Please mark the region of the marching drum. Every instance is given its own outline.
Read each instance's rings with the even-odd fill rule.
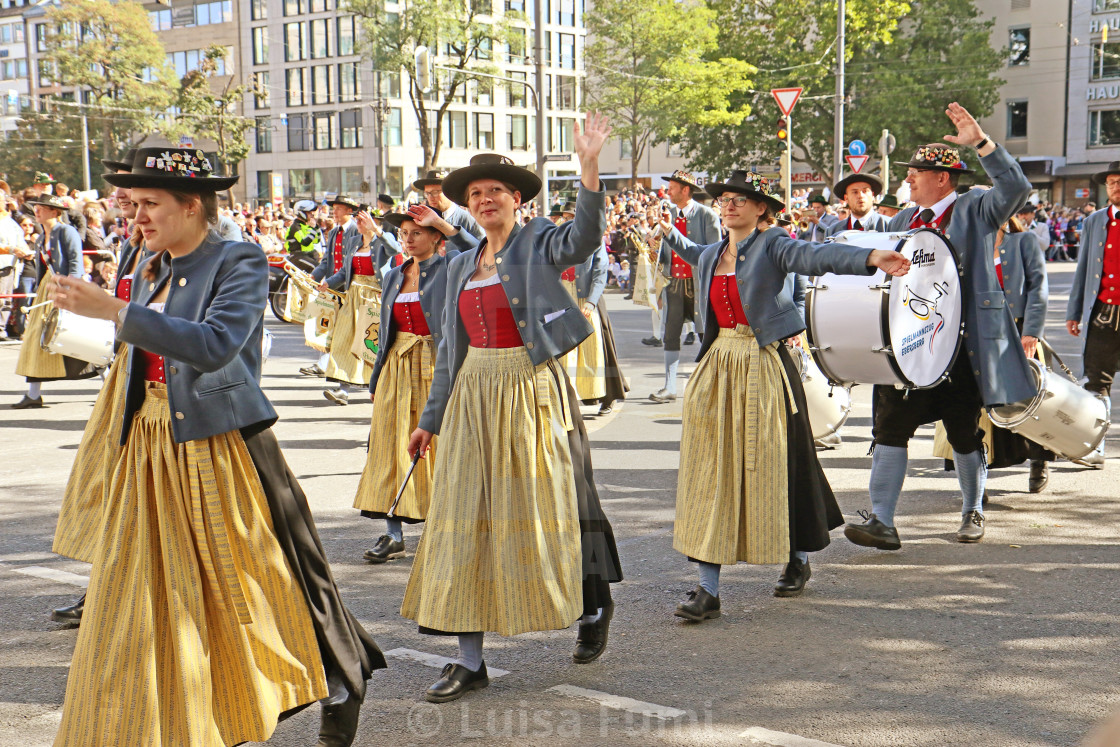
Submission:
[[[830,384],[804,348],[793,346],[790,351],[796,366],[799,370],[808,408],[808,415],[813,439],[818,440],[830,436],[838,431],[846,421],[851,411],[851,398],[849,388]]]
[[[946,377],[960,345],[963,328],[959,261],[955,249],[941,233],[925,228],[902,232],[875,232],[845,231],[833,237],[836,242],[868,248],[899,251],[912,262],[908,275],[892,278],[880,270],[871,276],[821,275],[810,284],[806,300],[807,333],[813,355],[824,374],[833,383],[895,385],[904,388],[923,389],[935,386]]]
[[[44,322],[40,343],[41,347],[49,352],[85,361],[100,366],[112,363],[116,330],[113,321],[82,316],[66,310],[53,309]]]
[[[1106,434],[1110,425],[1110,413],[1107,399],[1086,390],[1070,379],[1057,374],[1034,359],[1028,359],[1037,384],[1037,394],[1029,401],[989,409],[989,415],[994,424],[1007,429],[1041,445],[1070,460],[1083,458],[1096,449]]]

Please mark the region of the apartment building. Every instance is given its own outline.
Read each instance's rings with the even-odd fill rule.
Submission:
[[[6,133],[15,130],[20,112],[29,105],[29,72],[25,31],[26,27],[23,16],[28,6],[28,0],[0,0],[0,133]]]

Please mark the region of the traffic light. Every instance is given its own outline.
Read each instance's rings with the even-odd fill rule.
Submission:
[[[788,123],[787,118],[783,117],[778,120],[776,135],[780,143],[788,147],[789,143],[789,138]]]

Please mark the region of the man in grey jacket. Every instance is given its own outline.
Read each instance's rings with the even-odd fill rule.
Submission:
[[[972,190],[958,197],[956,189],[960,174],[969,173],[956,148],[938,144],[922,146],[907,165],[912,199],[918,206],[901,211],[888,225],[891,232],[929,226],[945,233],[957,250],[963,271],[961,278],[964,330],[962,344],[946,380],[931,388],[905,392],[890,386],[875,386],[873,409],[874,454],[869,488],[872,512],[864,515],[866,522],[846,525],[845,534],[855,544],[895,551],[901,547],[893,516],[906,474],[909,440],[920,425],[942,419],[951,445],[963,500],[962,522],[956,536],[959,542],[978,542],[985,536],[982,498],[987,471],[978,424],[981,409],[1033,398],[1037,387],[996,274],[994,240],[996,233],[1028,196],[1031,187],[1016,161],[1002,148],[993,143],[966,109],[953,102],[946,111],[958,133],[944,138],[955,144],[973,146],[994,186],[989,190]]]
[[[698,329],[701,325],[695,323],[695,289],[692,277],[692,268],[671,250],[666,243],[662,242],[659,259],[662,274],[671,280],[662,293],[663,305],[665,364],[665,383],[663,388],[649,397],[656,402],[674,401],[677,397],[676,378],[680,354],[681,336],[686,320],[692,321]],[[669,210],[669,222],[690,240],[700,245],[706,245],[717,242],[720,237],[719,219],[714,211],[693,199],[693,194],[702,190],[692,173],[680,170],[665,178],[669,185],[667,189],[672,206]],[[689,330],[684,344],[693,344],[696,339],[696,331]],[[658,342],[642,341],[652,345]]]
[[[439,170],[428,170],[424,177],[413,182],[413,188],[423,193],[428,206],[439,211],[446,222],[471,234],[479,240],[484,236],[483,231],[475,220],[465,208],[453,202],[443,194],[442,183],[447,172]]]

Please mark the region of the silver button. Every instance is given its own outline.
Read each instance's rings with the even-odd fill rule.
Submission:
[[[175,415],[176,419],[181,420],[185,419],[185,415],[181,412],[176,412]]]
[[[419,295],[422,296],[424,295],[424,291],[420,290],[422,291],[419,291]]]
[[[744,260],[745,259],[745,255],[739,255],[738,259],[740,260]]]
[[[534,343],[531,341],[526,343],[526,348],[530,350],[534,349]]]
[[[174,366],[170,366],[168,369],[168,372],[173,375],[178,373],[178,369]]]
[[[508,275],[503,275],[501,279],[505,282],[509,282],[510,280],[510,276]]]
[[[519,304],[519,300],[518,298],[514,298],[512,299],[511,300],[512,304],[516,305]]]
[[[523,328],[526,327],[526,322],[523,320],[518,322],[519,327]]]
[[[155,289],[155,284],[154,282],[149,284],[149,291],[154,291]]]
[[[185,278],[180,278],[178,282],[179,287],[185,287],[187,284],[187,279]]]
[[[991,304],[990,300],[985,300],[983,303],[983,305],[988,306]]]
[[[495,259],[496,264],[501,264],[503,260],[500,257]]]
[[[421,272],[421,277],[426,277],[427,275],[427,273],[425,272]]]
[[[980,376],[981,374],[982,373],[978,370],[977,370],[973,373],[977,376]]]
[[[431,312],[425,312],[425,316],[431,317]]]

